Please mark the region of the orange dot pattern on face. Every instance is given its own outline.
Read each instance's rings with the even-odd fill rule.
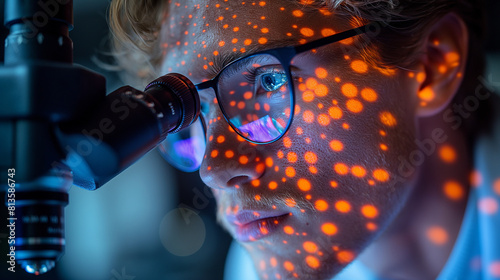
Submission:
[[[288,207],[292,207],[292,208],[296,206],[296,201],[292,198],[287,198],[286,200],[285,198],[285,203]]]
[[[261,260],[259,266],[261,270],[264,270],[266,268],[266,264],[264,260]]]
[[[326,29],[322,29],[321,32],[322,36],[327,37],[335,34],[335,31],[329,28],[324,28]]]
[[[305,191],[309,191],[311,188],[311,183],[306,179],[302,178],[298,180],[297,184],[300,190]]]
[[[493,189],[496,194],[500,196],[500,179],[498,179],[494,181],[493,185]]]
[[[290,163],[293,163],[297,161],[297,154],[294,152],[290,152],[287,154],[287,158]]]
[[[268,184],[269,189],[273,190],[277,188],[278,184],[276,182],[272,181]]]
[[[377,93],[373,89],[369,88],[365,88],[361,91],[361,95],[364,100],[368,102],[373,102],[377,101],[378,97]]]
[[[443,145],[439,150],[439,155],[442,160],[446,163],[452,163],[456,161],[457,155],[455,149],[449,145]]]
[[[248,91],[244,93],[244,96],[243,94],[244,99],[248,100],[252,98],[253,94],[252,92]]]
[[[330,123],[330,117],[328,115],[324,114],[320,114],[319,116],[318,114],[318,123],[323,126],[328,126]]]
[[[272,257],[271,259],[270,257],[270,263],[272,267],[276,267],[277,266],[277,262],[276,258]]]
[[[343,200],[336,202],[335,205],[336,210],[342,213],[346,213],[350,212],[351,208],[351,205],[346,201]]]
[[[240,163],[244,165],[245,164],[247,164],[249,160],[247,156],[240,156],[239,161]]]
[[[267,167],[272,167],[274,163],[273,164],[273,159],[271,157],[267,157],[269,158],[266,158],[265,163]]]
[[[303,247],[306,252],[310,253],[314,253],[318,250],[318,246],[313,242],[309,241],[307,241],[303,243]]]
[[[296,174],[296,172],[294,168],[292,167],[287,167],[285,170],[285,174],[289,177],[291,178],[295,176]]]
[[[226,158],[232,158],[234,156],[234,152],[230,150],[227,150],[225,153]]]
[[[435,99],[435,94],[433,90],[429,87],[427,87],[419,91],[418,96],[422,101],[429,102]]]
[[[292,271],[294,270],[294,265],[289,261],[285,261],[283,265],[286,270],[291,272]]]
[[[314,36],[314,30],[313,30],[310,28],[304,27],[306,28],[301,28],[300,31],[301,34],[306,37],[310,37]]]
[[[329,207],[327,202],[323,200],[317,200],[315,203],[315,207],[318,211],[323,212],[327,210],[328,208]]]
[[[219,143],[223,143],[225,141],[225,137],[221,135],[222,136],[218,136],[217,138],[217,142]]]
[[[218,150],[213,150],[211,153],[211,157],[214,158],[218,156]]]
[[[390,177],[388,172],[382,169],[375,169],[377,170],[373,171],[373,178],[378,181],[381,182],[387,182],[389,180],[389,176]]]
[[[447,72],[448,68],[444,65],[440,65],[438,68],[439,73],[444,74]]]
[[[431,241],[433,244],[438,245],[445,245],[449,238],[448,236],[448,232],[443,228],[439,226],[433,226],[429,228],[428,228],[426,232],[426,235],[430,242]]]
[[[384,111],[379,114],[379,118],[382,123],[383,124],[389,127],[393,127],[397,125],[397,123],[396,119],[390,112]]]
[[[283,151],[278,151],[277,153],[277,157],[280,159],[281,159],[285,156],[284,155]]]
[[[347,83],[343,85],[341,89],[342,94],[349,98],[353,98],[357,96],[358,92],[358,90],[356,86],[350,83]]]
[[[328,112],[331,118],[332,117],[334,119],[338,119],[342,118],[343,114],[342,110],[338,107],[331,107]]]
[[[295,10],[292,12],[293,16],[298,17],[302,17],[304,13],[300,10]]]
[[[359,166],[353,166],[351,169],[351,173],[355,176],[361,178],[362,178],[366,175],[366,171],[363,167]]]
[[[286,234],[290,235],[294,234],[295,230],[290,226],[285,226],[283,229]]]
[[[342,163],[338,163],[334,165],[334,169],[336,173],[340,175],[344,175],[348,174],[349,170],[349,167],[346,165]]]
[[[303,120],[307,123],[313,123],[314,121],[314,114],[310,111],[304,111],[303,116]]]
[[[307,265],[312,268],[315,269],[316,269],[320,266],[320,262],[319,261],[316,257],[312,256],[307,256],[305,259]]]
[[[377,226],[375,223],[369,222],[366,224],[366,228],[371,231],[376,231],[378,227]]]
[[[256,173],[260,174],[264,172],[265,168],[265,164],[263,163],[259,163],[255,168]],[[257,163],[260,159],[258,158],[257,158],[255,159]]]
[[[319,97],[323,97],[327,95],[329,91],[327,86],[323,84],[319,84],[314,90],[314,93]]]
[[[344,250],[337,253],[337,258],[340,263],[350,263],[354,258],[354,254],[352,252]]]
[[[290,148],[292,146],[292,142],[290,138],[288,137],[284,137],[283,142],[283,143],[286,148]]]
[[[318,169],[314,166],[309,166],[309,173],[310,171],[313,175],[314,174],[318,173]]]
[[[354,41],[354,39],[352,38],[349,38],[345,39],[339,42],[345,45],[349,45],[353,43]]]
[[[325,79],[328,75],[328,73],[326,69],[319,67],[315,69],[315,73],[318,78],[321,79]]]
[[[323,233],[329,236],[335,235],[336,234],[338,230],[336,225],[332,223],[324,223],[323,225],[322,223],[321,229]]]
[[[342,151],[344,147],[343,146],[342,142],[337,140],[334,140],[330,141],[330,148],[334,151],[338,152]]]
[[[351,63],[351,68],[356,72],[362,74],[366,73],[368,70],[368,66],[364,61],[358,60],[356,60]]]
[[[306,90],[308,91],[304,91],[302,95],[302,98],[304,102],[310,102],[314,101],[315,95],[312,91]]]
[[[375,206],[371,205],[365,205],[361,207],[361,212],[365,217],[370,218],[374,218],[378,216],[378,210]]]
[[[318,85],[318,81],[314,78],[308,78],[306,81],[306,88],[312,90],[314,90]]]
[[[240,110],[245,108],[246,104],[245,102],[241,101],[237,103],[238,110],[239,108]]]
[[[446,181],[443,187],[444,194],[449,198],[453,200],[459,200],[463,198],[464,196],[464,190],[463,186],[459,183],[455,181]]]
[[[418,83],[423,83],[425,81],[426,77],[426,76],[425,72],[420,72],[416,75],[416,79]]]
[[[458,61],[459,63],[460,58],[459,54],[455,52],[450,52],[445,55],[445,59],[448,64],[452,66],[458,66]]]
[[[304,159],[310,164],[315,164],[318,160],[317,155],[313,152],[309,151],[304,154]]]
[[[354,113],[360,113],[363,109],[363,104],[359,101],[355,99],[351,99],[346,102],[346,106],[348,110]]]

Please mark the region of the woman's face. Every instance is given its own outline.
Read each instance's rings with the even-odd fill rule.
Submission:
[[[356,257],[387,225],[403,204],[412,187],[413,176],[405,177],[399,167],[410,152],[414,150],[416,107],[422,104],[416,95],[420,75],[399,70],[385,70],[369,66],[359,54],[356,44],[358,39],[352,38],[304,53],[293,59],[296,107],[292,126],[283,138],[271,144],[257,145],[245,141],[232,130],[224,118],[211,89],[200,91],[201,100],[209,106],[209,112],[205,117],[207,121],[207,147],[200,174],[205,183],[213,189],[218,205],[218,218],[222,226],[248,250],[262,279],[315,279],[331,277]],[[324,10],[306,9],[290,1],[204,1],[198,5],[196,1],[171,2],[162,30],[162,47],[164,51],[163,73],[177,72],[186,75],[196,84],[214,77],[220,69],[215,67],[253,52],[285,45],[296,45],[353,28],[349,20]]]

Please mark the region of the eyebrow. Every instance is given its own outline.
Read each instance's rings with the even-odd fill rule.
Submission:
[[[212,79],[229,64],[243,57],[249,56],[259,52],[282,47],[288,47],[293,46],[299,42],[295,39],[287,38],[286,39],[276,40],[271,39],[265,44],[254,44],[246,47],[244,52],[238,52],[240,51],[233,52],[229,52],[221,53],[217,56],[213,56],[213,66],[208,69],[208,74]]]

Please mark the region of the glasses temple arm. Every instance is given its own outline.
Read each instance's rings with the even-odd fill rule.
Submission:
[[[353,29],[349,30],[326,37],[301,45],[294,47],[296,54],[297,54],[314,49],[319,47],[346,39],[363,34],[367,32],[371,26],[375,25],[377,23],[373,23],[366,25]]]

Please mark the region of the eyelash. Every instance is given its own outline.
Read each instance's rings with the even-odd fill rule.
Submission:
[[[250,83],[254,83],[255,82],[255,78],[260,75],[270,73],[276,73],[285,74],[285,73],[276,69],[271,69],[271,71],[262,70],[261,68],[258,69],[254,68],[250,68],[252,69],[247,68],[246,71],[248,74],[245,75],[245,79]]]

